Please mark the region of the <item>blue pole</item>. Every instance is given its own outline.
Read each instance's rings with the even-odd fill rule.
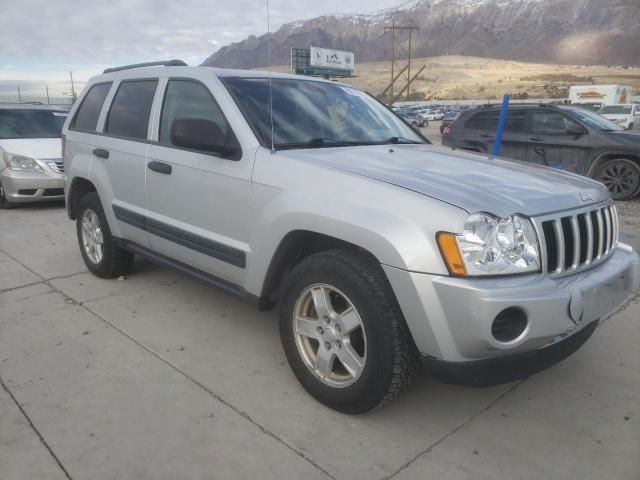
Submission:
[[[507,93],[503,97],[503,101],[499,119],[498,126],[496,134],[492,151],[492,156],[499,156],[503,134],[505,128],[508,109],[510,97]]]

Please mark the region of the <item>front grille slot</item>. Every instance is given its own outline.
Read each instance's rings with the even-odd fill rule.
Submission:
[[[588,246],[587,237],[588,239],[587,230],[587,223],[585,219],[586,214],[579,214],[577,217],[580,239],[580,244],[581,248],[579,250],[579,264],[585,263],[587,259],[587,250]]]
[[[64,173],[64,161],[61,159],[53,159],[51,160],[47,160],[45,161],[48,167],[54,172],[60,174]]]
[[[544,241],[544,247],[546,266],[546,271],[553,274],[558,274],[568,271],[573,271],[583,268],[608,256],[616,245],[618,237],[618,219],[615,206],[611,205],[589,211],[542,220],[539,224]]]

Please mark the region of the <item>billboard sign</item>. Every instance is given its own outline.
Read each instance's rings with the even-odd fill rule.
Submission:
[[[354,68],[354,53],[337,50],[310,46],[310,65],[314,67],[318,67],[334,69],[347,70],[352,71]]]

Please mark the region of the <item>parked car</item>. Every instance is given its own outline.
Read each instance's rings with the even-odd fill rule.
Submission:
[[[500,155],[511,158],[554,167],[594,178],[604,183],[615,200],[629,200],[640,192],[640,131],[629,131],[599,115],[575,106],[531,105],[512,105],[509,109]],[[492,150],[497,127],[500,107],[491,106],[463,113],[444,134],[442,144],[453,148],[488,153]]]
[[[603,105],[600,101],[595,103],[573,103],[570,105],[580,108],[588,110],[594,112],[598,112]]]
[[[444,135],[446,131],[448,135],[448,132],[447,127],[448,127],[458,118],[459,114],[459,112],[455,111],[449,111],[444,114],[440,127],[440,132],[443,136]]]
[[[65,188],[68,214],[75,221],[80,252],[88,269],[99,277],[113,278],[131,271],[134,253],[190,274],[265,309],[279,307],[280,336],[289,365],[305,389],[319,401],[343,412],[363,412],[393,400],[410,382],[421,358],[439,377],[476,386],[506,382],[533,373],[569,355],[588,339],[600,319],[640,287],[640,260],[632,248],[619,241],[616,209],[605,187],[590,179],[539,167],[436,148],[368,94],[344,84],[284,74],[179,66],[176,61],[153,66],[120,67],[89,80],[64,127]]]
[[[435,121],[442,120],[444,116],[445,115],[437,110],[428,109],[430,110],[424,110],[420,111],[420,115],[427,121]]]
[[[419,113],[408,111],[398,112],[398,114],[401,118],[410,125],[415,128],[420,127],[424,127],[428,126],[428,121],[423,118]]]
[[[633,126],[640,123],[640,104],[619,104],[617,105],[605,105],[598,110],[598,113],[608,119],[626,129],[631,130],[635,128]]]
[[[0,208],[10,208],[19,203],[59,200],[64,200],[62,173],[63,169],[60,141],[62,126],[68,114],[66,110],[56,107],[32,104],[0,104]]]

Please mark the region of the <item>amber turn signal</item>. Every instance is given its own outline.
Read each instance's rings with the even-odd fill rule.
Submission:
[[[466,276],[467,272],[456,240],[456,235],[444,232],[439,232],[436,237],[440,251],[450,274],[456,276]]]

